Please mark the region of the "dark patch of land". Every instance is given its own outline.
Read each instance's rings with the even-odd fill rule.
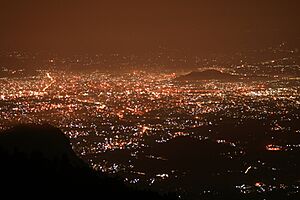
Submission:
[[[0,155],[1,163],[0,167],[1,187],[1,191],[2,195],[18,196],[29,197],[36,196],[41,193],[44,196],[51,196],[55,194],[63,194],[69,197],[78,197],[78,195],[91,196],[95,196],[99,199],[177,199],[174,194],[160,194],[147,190],[142,190],[126,186],[119,177],[111,177],[107,175],[93,170],[74,153],[67,137],[58,129],[49,125],[21,125],[0,133]]]

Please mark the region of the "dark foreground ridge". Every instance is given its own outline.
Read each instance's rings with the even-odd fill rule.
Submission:
[[[113,178],[93,170],[75,154],[71,147],[70,143],[67,137],[58,129],[49,125],[20,125],[0,133],[0,157],[1,163],[0,167],[1,187],[1,193],[13,190],[15,192],[10,194],[22,195],[41,193],[50,195],[62,193],[71,197],[77,197],[77,195],[82,195],[89,196],[96,195],[97,199],[176,199],[175,195],[163,195],[150,191],[140,190],[127,187],[122,181],[117,178]],[[26,193],[18,193],[22,191],[26,191]]]

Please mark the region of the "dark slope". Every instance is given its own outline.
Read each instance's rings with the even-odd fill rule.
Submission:
[[[1,193],[5,194],[21,196],[25,195],[26,197],[35,196],[39,193],[43,193],[43,196],[58,194],[59,193],[72,197],[77,197],[83,195],[86,197],[95,196],[99,199],[176,199],[175,197],[165,196],[149,191],[143,191],[130,188],[124,185],[122,181],[94,171],[86,164],[81,159],[76,156],[71,147],[68,139],[60,130],[49,125],[21,125],[6,131],[0,134],[0,161],[1,159],[0,171]]]
[[[65,158],[69,160],[73,165],[83,165],[83,163],[75,154],[72,149],[70,145],[69,139],[57,128],[53,127],[49,125],[19,125],[8,130],[4,132],[0,135],[0,147],[9,154],[14,154],[18,152],[24,154],[25,157],[29,157],[33,154],[37,153],[42,155],[46,159],[50,161],[61,160]]]

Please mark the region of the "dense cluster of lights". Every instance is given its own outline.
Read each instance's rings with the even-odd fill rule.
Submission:
[[[179,134],[171,131],[201,126],[208,122],[203,119],[205,114],[218,114],[223,113],[224,116],[236,118],[260,118],[280,112],[283,118],[288,114],[290,107],[300,108],[299,87],[281,80],[273,81],[234,82],[206,81],[194,83],[172,81],[176,74],[157,74],[141,72],[130,73],[117,76],[97,72],[89,73],[69,73],[57,71],[40,71],[40,75],[26,78],[3,78],[0,83],[1,105],[0,110],[1,122],[0,127],[2,129],[15,123],[28,122],[40,123],[48,122],[62,128],[70,138],[77,139],[93,134],[100,138],[98,142],[84,143],[90,146],[90,152],[99,152],[119,148],[128,148],[142,145],[144,137],[163,133]]]
[[[261,80],[228,82],[214,80],[193,82],[180,82],[175,80],[176,74],[169,74],[147,73],[141,71],[119,75],[96,72],[84,72],[72,73],[61,71],[45,71],[41,70],[37,76],[18,78],[1,78],[0,83],[0,131],[17,123],[49,123],[61,128],[71,140],[74,150],[84,158],[89,158],[89,162],[95,169],[114,173],[129,168],[115,163],[110,164],[97,161],[97,155],[104,152],[128,149],[137,151],[141,148],[146,147],[148,138],[154,138],[155,143],[163,143],[180,136],[191,136],[203,140],[198,136],[184,130],[218,123],[207,116],[214,116],[220,121],[227,117],[241,120],[254,119],[263,119],[276,114],[280,115],[283,122],[291,120],[290,110],[300,110],[300,82],[296,79],[281,79],[266,81]],[[214,141],[221,145],[229,145],[236,148],[236,152],[228,152],[222,156],[233,158],[244,153],[236,143],[222,139]],[[267,151],[280,151],[298,148],[297,144],[278,145],[270,144],[265,147]],[[236,187],[245,193],[251,190],[269,190],[274,187],[262,185],[250,186],[244,185]],[[166,172],[149,178],[149,186],[160,180],[167,179],[171,176]],[[289,128],[280,125],[280,121],[274,120],[272,124],[272,131],[281,131]],[[167,160],[162,157],[152,155],[148,155],[148,159]],[[140,179],[134,178],[127,181],[131,183],[138,183]],[[251,167],[241,173],[246,173],[256,167]],[[296,119],[300,118],[297,114],[291,114]],[[299,129],[294,132],[299,134]]]

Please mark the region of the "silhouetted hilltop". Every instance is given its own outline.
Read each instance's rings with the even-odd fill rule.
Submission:
[[[2,193],[13,190],[19,192],[10,194],[17,194],[21,191],[27,191],[21,194],[31,196],[41,192],[45,195],[52,195],[59,192],[72,197],[76,197],[79,195],[91,196],[96,195],[103,199],[176,199],[175,197],[167,196],[163,196],[157,193],[149,191],[144,191],[127,187],[121,180],[93,170],[77,156],[72,149],[68,138],[58,129],[49,125],[20,125],[0,133],[0,157],[1,163],[0,167],[1,189]]]
[[[68,138],[61,132],[61,130],[50,125],[37,125],[30,124],[26,125],[19,125],[3,132],[0,136],[0,146],[2,150],[11,155],[18,153],[22,153],[27,158],[36,153],[40,154],[46,159],[50,161],[68,159],[72,165],[81,166],[83,165],[83,161],[80,160],[73,151]]]
[[[175,80],[180,81],[189,81],[206,80],[236,80],[240,77],[226,73],[216,70],[206,70],[204,71],[196,71],[190,72],[190,73],[176,78]]]

